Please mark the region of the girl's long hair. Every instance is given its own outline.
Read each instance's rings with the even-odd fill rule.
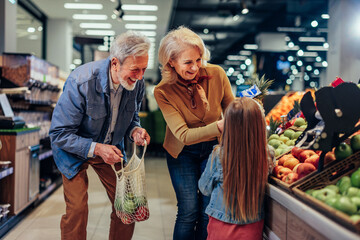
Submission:
[[[234,100],[227,108],[225,112],[225,116],[224,129],[220,145],[222,150],[220,154],[223,171],[223,176],[224,198],[226,210],[234,219],[248,221],[255,220],[258,216],[261,209],[265,192],[265,186],[267,181],[268,169],[266,133],[266,128],[264,116],[261,105],[255,101],[247,97],[243,97]]]

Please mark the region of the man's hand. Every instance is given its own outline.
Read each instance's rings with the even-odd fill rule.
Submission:
[[[137,146],[138,145],[139,147],[140,145],[143,146],[145,145],[144,140],[146,140],[148,146],[150,142],[150,137],[146,130],[143,128],[137,128],[133,131],[132,136],[132,137]]]
[[[104,161],[106,163],[112,165],[116,164],[115,163],[123,161],[123,155],[119,149],[115,146],[106,144],[96,143],[94,151],[94,154],[101,157]]]

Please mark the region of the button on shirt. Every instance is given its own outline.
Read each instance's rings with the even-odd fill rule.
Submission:
[[[109,77],[110,97],[110,104],[111,118],[111,122],[104,141],[105,144],[110,144],[112,140],[113,134],[117,119],[118,115],[119,107],[122,95],[123,89],[123,87],[119,84],[115,84],[112,82],[111,73],[109,69]],[[94,157],[94,153],[96,142],[92,142],[92,143],[89,150],[88,157]]]

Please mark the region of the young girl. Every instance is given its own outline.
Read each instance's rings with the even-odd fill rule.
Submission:
[[[274,163],[268,152],[266,140],[266,125],[263,110],[259,103],[252,99],[246,97],[242,97],[233,101],[228,107],[225,112],[225,120],[223,133],[220,145],[214,149],[208,160],[206,168],[199,181],[199,189],[204,195],[211,196],[211,200],[205,211],[210,216],[208,227],[208,239],[219,239],[223,240],[230,239],[262,239],[262,234],[264,222],[263,202],[268,173]]]

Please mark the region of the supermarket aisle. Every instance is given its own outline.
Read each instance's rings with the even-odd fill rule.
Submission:
[[[136,224],[133,240],[165,240],[172,239],[173,224],[174,224],[176,212],[176,205],[175,194],[172,187],[166,164],[165,158],[156,158],[146,157],[145,163],[150,213],[150,219],[144,222]],[[59,226],[61,217],[65,210],[65,206],[62,191],[62,186],[51,195],[51,196],[35,209],[3,238],[5,240],[53,240],[60,239],[60,230]],[[87,231],[88,240],[106,240],[108,237],[108,231],[110,220],[110,204],[105,192],[97,176],[89,166],[89,219]]]

